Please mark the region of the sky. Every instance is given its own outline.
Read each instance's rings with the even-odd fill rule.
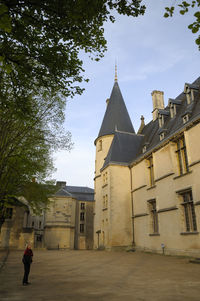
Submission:
[[[60,151],[54,154],[54,163],[57,170],[51,177],[59,181],[66,181],[68,185],[94,187],[95,146],[94,141],[98,135],[106,108],[106,99],[109,98],[114,84],[115,60],[117,63],[118,83],[134,127],[136,133],[139,128],[141,114],[145,117],[146,124],[152,120],[152,103],[151,92],[154,90],[164,91],[165,106],[170,98],[175,98],[183,91],[185,82],[191,83],[200,76],[200,52],[195,42],[195,35],[186,27],[192,23],[194,18],[192,12],[183,16],[177,13],[173,18],[163,18],[164,7],[175,2],[171,0],[148,0],[148,5],[145,15],[136,18],[118,15],[114,24],[107,22],[104,26],[108,49],[103,59],[98,62],[91,61],[86,55],[83,57],[85,73],[85,77],[91,79],[85,86],[85,91],[81,96],[77,96],[72,99],[67,101],[65,127],[72,135],[73,148],[70,152],[66,151]]]

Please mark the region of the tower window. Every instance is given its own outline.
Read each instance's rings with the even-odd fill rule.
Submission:
[[[98,145],[98,151],[101,151],[102,149],[102,140],[99,140]]]

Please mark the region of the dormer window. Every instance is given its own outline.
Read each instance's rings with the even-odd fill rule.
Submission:
[[[142,152],[145,153],[147,149],[146,145],[144,146],[143,147]]]
[[[164,115],[159,114],[158,116],[159,126],[160,127],[162,127],[164,124]]]
[[[142,153],[145,153],[147,150],[147,146],[148,148],[149,143],[150,142],[146,141],[143,146],[142,151]]]
[[[162,141],[165,137],[165,133],[163,131],[160,135],[160,141]]]
[[[170,117],[173,118],[175,117],[177,113],[177,109],[178,105],[181,105],[181,100],[175,99],[173,99],[169,98],[168,107],[169,105],[170,113]]]
[[[165,118],[169,115],[169,111],[167,110],[159,110],[158,116],[159,126],[160,128],[164,126]]]
[[[187,104],[189,105],[190,103],[194,101],[195,93],[196,92],[200,89],[199,88],[198,86],[186,83],[184,88],[184,92],[186,95]]]
[[[160,142],[161,141],[166,137],[167,129],[163,128],[158,131],[158,133],[160,138]]]
[[[170,116],[171,118],[175,117],[176,113],[176,105],[172,103],[170,103]]]
[[[187,114],[183,116],[182,119],[184,124],[188,122],[189,120],[189,114]]]

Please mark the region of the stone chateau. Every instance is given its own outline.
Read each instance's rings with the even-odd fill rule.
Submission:
[[[107,104],[106,110],[99,133],[95,141],[96,150],[95,173],[95,191],[89,187],[69,186],[64,182],[57,182],[58,189],[55,195],[51,197],[52,203],[49,210],[43,213],[40,217],[32,215],[26,202],[18,201],[17,205],[7,209],[7,217],[1,229],[0,242],[0,248],[24,248],[26,242],[31,242],[35,248],[62,249],[136,249],[154,252],[177,255],[186,255],[200,257],[200,187],[199,183],[200,169],[200,77],[192,83],[183,83],[183,92],[175,98],[170,98],[166,107],[164,103],[164,92],[156,90],[152,92],[153,109],[152,114],[152,120],[146,126],[142,115],[141,120],[141,126],[136,134],[124,102],[116,77],[110,98],[106,100]]]
[[[200,171],[200,77],[191,84],[187,83],[183,84],[183,92],[175,98],[170,98],[166,107],[164,103],[164,93],[156,90],[152,92],[153,109],[152,114],[152,121],[145,125],[143,115],[141,119],[141,124],[137,134],[134,129],[125,105],[116,77],[110,98],[106,101],[107,107],[99,133],[95,141],[96,150],[95,173],[95,204],[94,227],[94,248],[117,249],[126,248],[134,248],[142,250],[157,252],[164,252],[168,254],[191,255],[200,255],[200,187],[199,183]]]

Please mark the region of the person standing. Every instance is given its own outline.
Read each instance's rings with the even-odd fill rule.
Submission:
[[[31,249],[31,246],[29,245],[28,244],[26,250],[25,248],[24,254],[22,260],[22,261],[24,265],[24,275],[22,284],[25,285],[31,284],[28,282],[28,278],[30,270],[30,266],[32,262],[33,253]]]

